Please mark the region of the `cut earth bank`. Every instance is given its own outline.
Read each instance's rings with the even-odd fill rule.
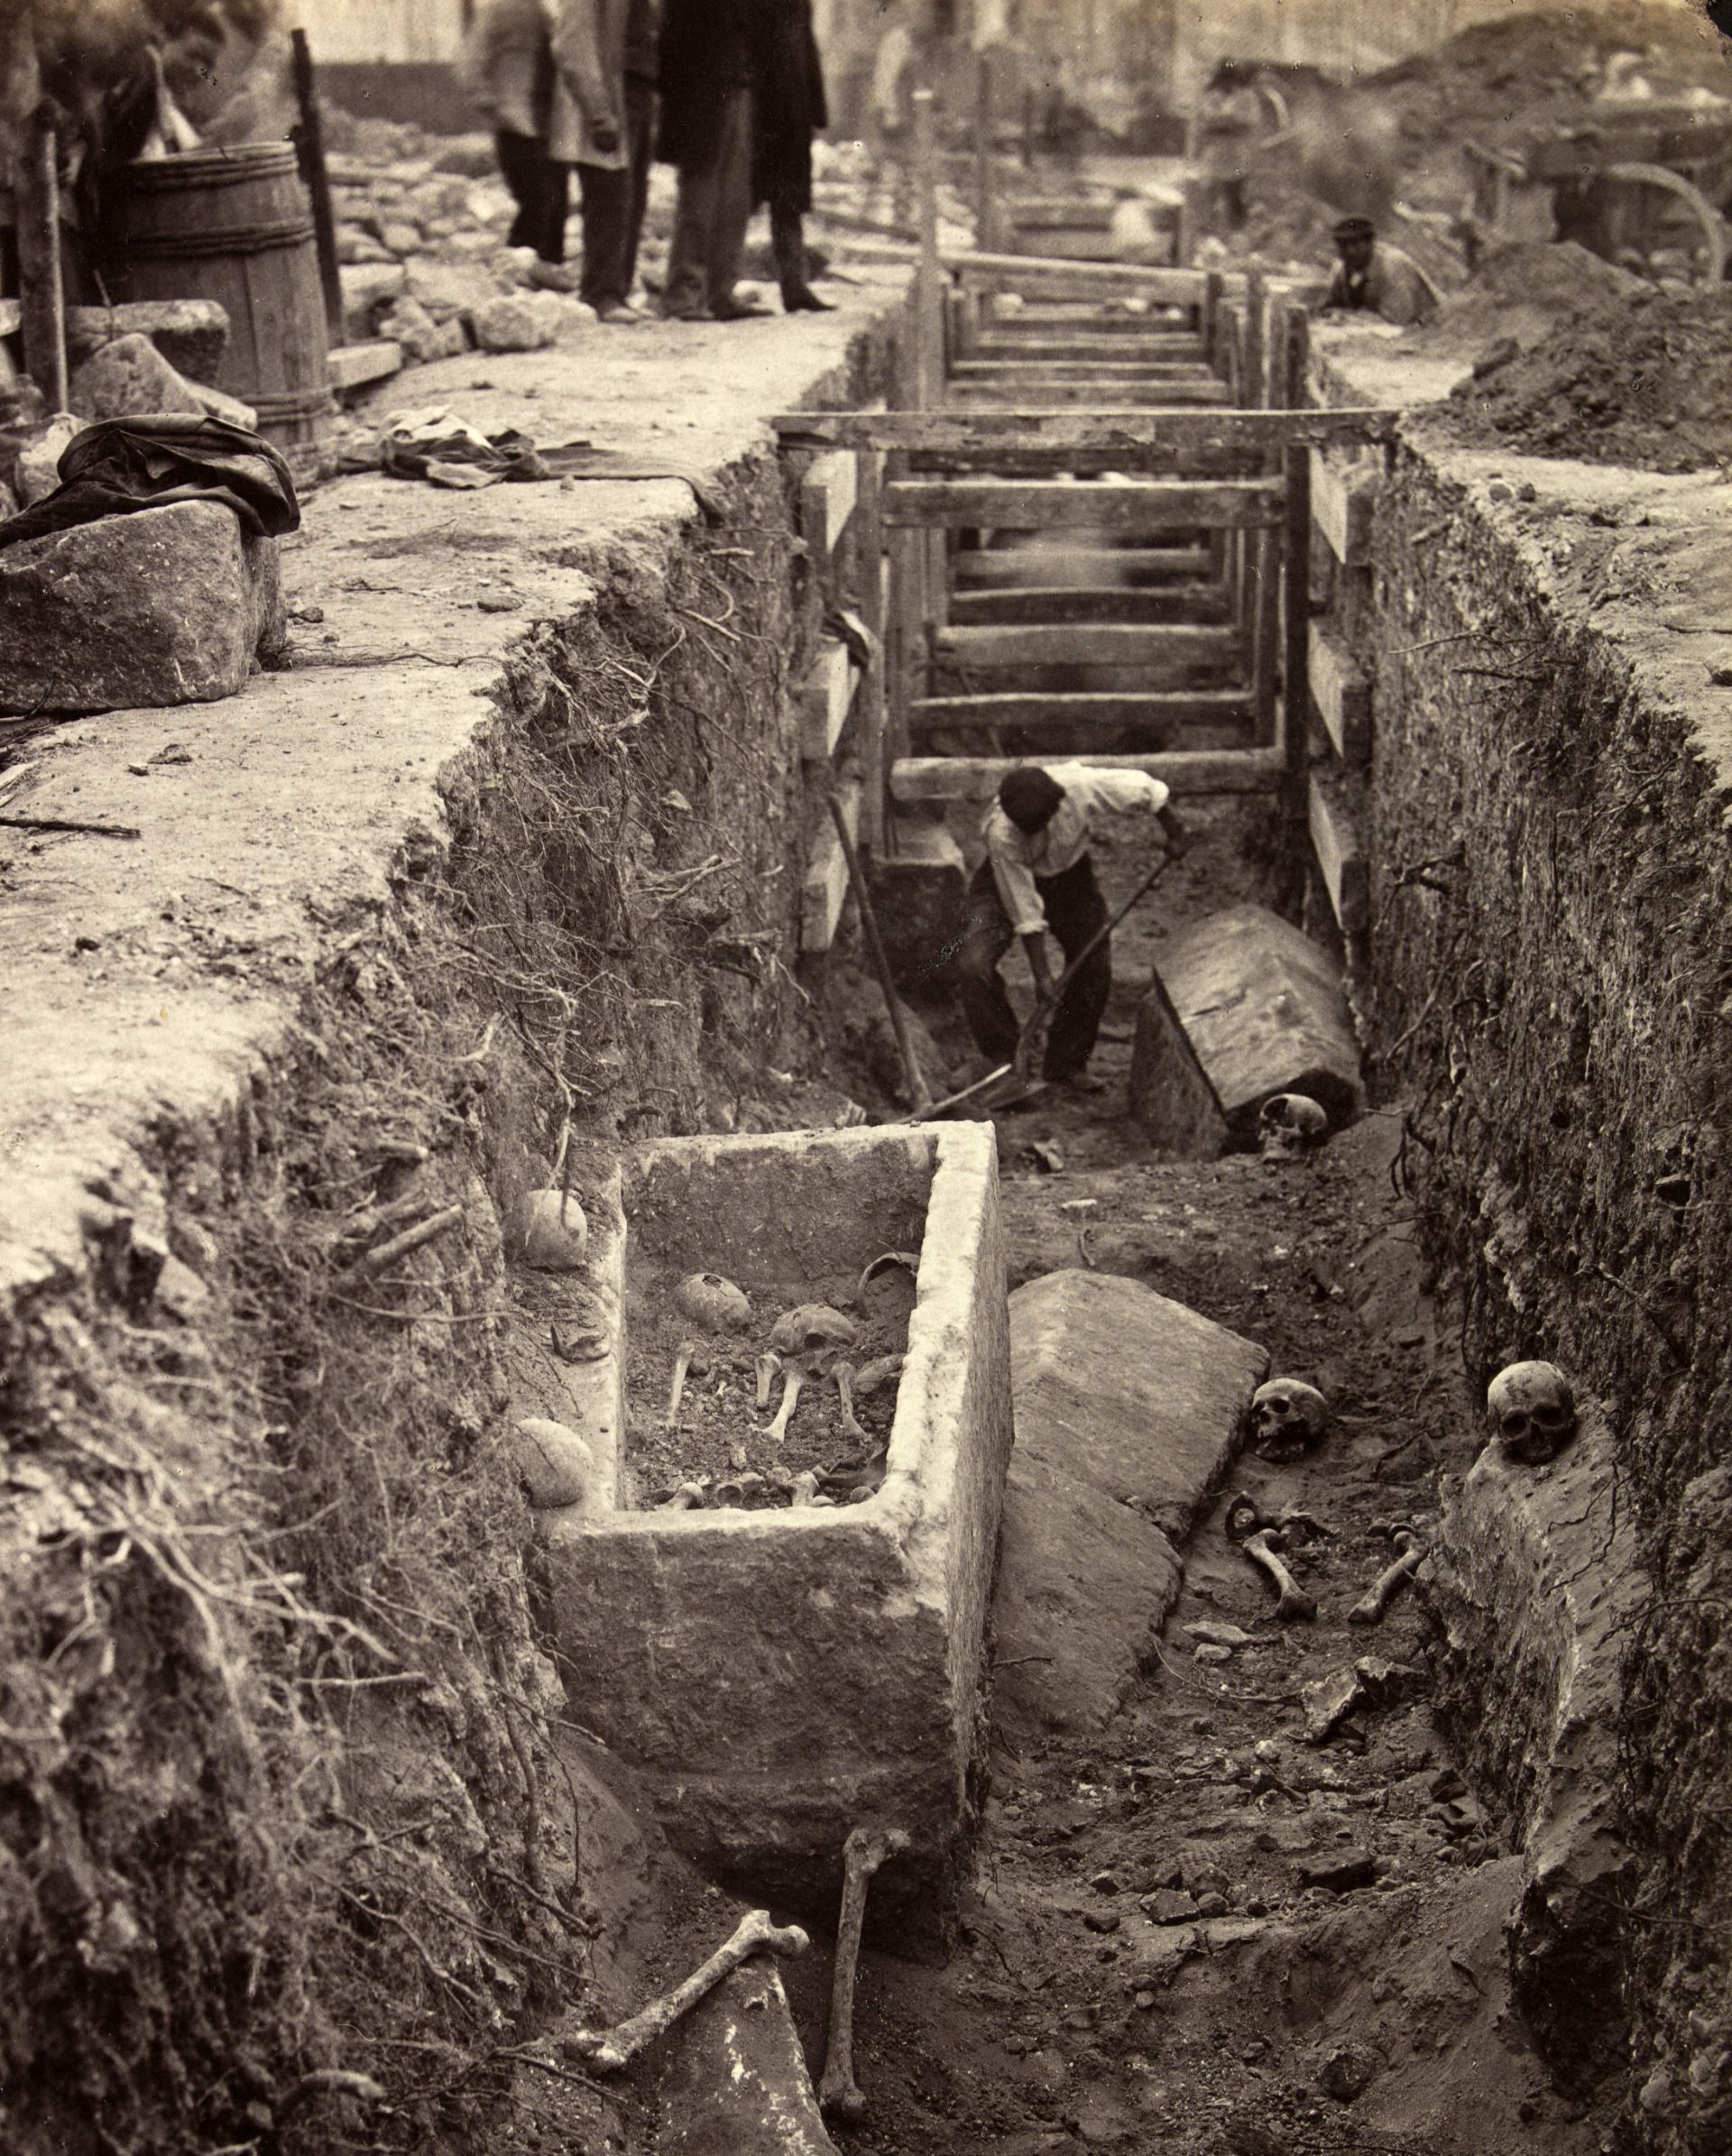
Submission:
[[[482,424],[691,462],[724,513],[711,529],[679,482],[426,494],[352,479],[318,496],[288,563],[297,668],[234,704],[91,720],[40,742],[35,807],[145,832],[113,841],[14,842],[7,865],[8,1952],[31,1974],[5,2011],[22,2148],[652,2145],[653,2074],[606,2099],[529,2067],[519,2048],[559,2002],[603,2017],[685,1971],[732,1918],[639,1816],[629,1780],[565,1726],[554,1674],[536,1653],[521,1578],[527,1520],[509,1447],[500,1224],[565,1154],[577,1188],[611,1138],[836,1119],[821,1048],[784,972],[796,944],[800,806],[785,693],[799,651],[788,517],[719,327],[644,369],[640,410],[661,422],[632,439],[610,364],[566,392],[548,355],[457,362],[415,379]],[[1366,1651],[1336,1614],[1386,1561],[1395,1520],[1430,1528],[1438,1471],[1475,1450],[1470,1390],[1425,1294],[1465,1292],[1469,1370],[1553,1349],[1639,1431],[1650,1569],[1688,1577],[1724,1441],[1649,1322],[1681,1258],[1724,1279],[1710,1022],[1665,1002],[1687,962],[1706,981],[1718,961],[1717,774],[1681,740],[1722,629],[1665,629],[1631,580],[1652,548],[1688,588],[1704,482],[1643,480],[1647,525],[1599,523],[1573,469],[1398,454],[1408,565],[1361,592],[1380,743],[1368,780],[1377,941],[1355,979],[1409,1102],[1338,1140],[1309,1167],[1152,1163],[1135,1128],[1073,1105],[1001,1130],[1012,1278],[1098,1269],[1158,1288],[1332,1392],[1337,1438],[1315,1464],[1252,1493],[1334,1533],[1304,1561],[1324,1617],[1301,1641],[1267,1625],[1259,1581],[1203,1512],[1188,1553],[1125,1608],[1117,1714],[1063,1731],[1004,1702],[982,1864],[949,1965],[868,1956],[857,2069],[873,2098],[852,2146],[966,2151],[1598,2148],[1621,2112],[1657,2147],[1707,2152],[1722,2119],[1717,1825],[1699,1799],[1722,1764],[1705,1717],[1715,1666],[1687,1635],[1639,1705],[1612,1685],[1580,1780],[1626,1800],[1625,1866],[1560,1925],[1577,1948],[1598,1912],[1608,1966],[1592,1967],[1561,2091],[1532,2047],[1500,1929],[1529,1880],[1534,1794],[1516,1760],[1553,1681],[1543,1640],[1536,1678],[1479,1719],[1470,1638],[1397,1604],[1378,1658],[1415,1671],[1322,1748],[1303,1742],[1300,1688]],[[1620,879],[1580,863],[1582,916],[1531,825],[1556,813],[1523,774],[1500,794],[1479,775],[1515,734],[1475,669],[1560,674],[1519,737],[1548,786],[1588,720],[1606,783],[1580,809],[1594,843],[1621,846]],[[1122,1080],[1138,975],[1167,932],[1242,896],[1264,895],[1238,813],[1201,810],[1202,843],[1127,939],[1105,1073]],[[787,408],[842,356],[843,323],[743,325],[755,409]],[[1684,1161],[1583,1173],[1646,1089]],[[1503,1009],[1433,987],[1533,941]],[[1686,1177],[1679,1221],[1618,1235],[1660,1178]],[[1637,1894],[1701,1912],[1688,1934],[1604,1912]],[[1553,509],[1550,567],[1517,529],[1521,484]],[[822,2026],[822,1954],[788,1972],[809,2035]],[[1186,1622],[1235,1623],[1254,1644],[1192,1657]],[[306,2086],[309,2068],[364,2070],[383,2101]],[[1442,1275],[1389,1181],[1393,1155],[1433,1225]],[[1591,916],[1635,887],[1640,949]],[[1451,594],[1428,567],[1439,517],[1463,557]],[[1432,1721],[1427,1654],[1477,1779]],[[1612,776],[1641,747],[1647,819]],[[1679,830],[1699,834],[1687,874],[1662,872]],[[1643,1762],[1676,1760],[1677,1791],[1643,1786]],[[405,1222],[443,1230],[386,1264]]]

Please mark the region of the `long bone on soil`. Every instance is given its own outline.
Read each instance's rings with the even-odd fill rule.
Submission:
[[[1283,1546],[1281,1536],[1273,1529],[1265,1529],[1249,1536],[1242,1545],[1243,1553],[1268,1575],[1277,1589],[1278,1600],[1275,1614],[1279,1622],[1314,1621],[1317,1612],[1314,1600],[1301,1589],[1280,1561],[1276,1552]]]
[[[1393,1538],[1399,1558],[1377,1577],[1363,1598],[1348,1612],[1347,1621],[1357,1626],[1379,1623],[1390,1601],[1405,1582],[1411,1580],[1426,1553],[1411,1531],[1397,1530]]]
[[[750,1911],[727,1941],[680,1984],[609,2031],[592,2032],[580,2029],[561,2034],[561,2048],[583,2059],[595,2072],[621,2071],[649,2044],[659,2037],[751,1955],[765,1950],[796,1958],[806,1951],[808,1935],[797,1926],[780,1928],[774,1924],[768,1911]]]
[[[672,1431],[677,1425],[687,1374],[702,1377],[708,1371],[708,1359],[699,1342],[688,1340],[681,1342],[677,1350],[665,1427]]]
[[[876,1448],[876,1441],[857,1419],[854,1409],[855,1372],[852,1364],[842,1362],[836,1365],[833,1373],[841,1399],[841,1424],[843,1433],[870,1451]]]
[[[868,1887],[871,1876],[890,1855],[907,1848],[909,1837],[903,1830],[854,1828],[844,1844],[844,1884],[834,1954],[827,2053],[817,2093],[821,2111],[858,2119],[866,2108],[866,2097],[854,2080],[852,2048],[853,1996]]]
[[[780,1444],[784,1440],[788,1424],[805,1382],[805,1373],[795,1362],[784,1363],[784,1389],[781,1403],[775,1417],[766,1429],[765,1434],[774,1443]]]

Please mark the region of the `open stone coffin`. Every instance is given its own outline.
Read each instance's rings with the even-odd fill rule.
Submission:
[[[610,1353],[569,1374],[597,1473],[584,1503],[541,1513],[552,1627],[573,1714],[639,1773],[670,1840],[713,1872],[797,1903],[833,1892],[846,1833],[861,1822],[905,1829],[911,1847],[898,1866],[906,1888],[942,1884],[972,1826],[986,1720],[986,1627],[1003,1487],[1013,1437],[1006,1296],[993,1130],[983,1123],[937,1128],[659,1141],[633,1150],[623,1169],[619,1218],[592,1223],[591,1287],[613,1322]],[[624,1396],[626,1266],[716,1271],[738,1279],[815,1276],[860,1268],[891,1248],[919,1250],[916,1291],[881,1488],[867,1501],[833,1509],[633,1511]]]

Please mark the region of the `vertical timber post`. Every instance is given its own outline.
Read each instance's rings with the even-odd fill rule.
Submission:
[[[942,400],[943,340],[937,223],[938,218],[935,130],[933,91],[925,87],[914,92],[914,134],[919,246],[916,284],[916,410],[933,410]]]
[[[24,366],[42,394],[51,412],[65,412],[69,392],[60,238],[57,135],[52,126],[37,115],[25,124],[14,178]]]
[[[328,341],[333,346],[344,343],[345,331],[345,309],[337,257],[335,219],[313,63],[306,30],[298,26],[291,31],[293,77],[299,119],[291,133],[300,176],[309,196]]]
[[[1000,229],[996,188],[996,167],[994,136],[994,69],[992,51],[983,48],[978,55],[975,167],[976,247],[984,252],[1000,251]]]
[[[1292,304],[1288,317],[1285,349],[1284,355],[1287,408],[1294,410],[1304,409],[1309,400],[1309,312],[1303,305],[1295,301]]]
[[[858,586],[861,611],[871,648],[861,687],[861,737],[864,782],[861,803],[861,841],[869,856],[880,857],[884,850],[888,772],[886,751],[886,610],[884,539],[881,514],[879,450],[869,443],[856,452],[857,485],[856,504]]]
[[[1283,536],[1283,694],[1281,742],[1284,753],[1282,806],[1289,887],[1301,901],[1307,879],[1307,787],[1309,736],[1309,628],[1311,523],[1311,449],[1304,442],[1291,442],[1285,449],[1284,465],[1285,484]]]

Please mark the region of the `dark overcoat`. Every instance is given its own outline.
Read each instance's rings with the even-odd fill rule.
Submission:
[[[753,91],[752,198],[780,210],[804,212],[811,206],[811,138],[828,121],[825,94],[809,0],[665,0],[659,50],[661,114],[658,156],[675,165],[702,165],[714,154],[726,92],[747,83]]]

